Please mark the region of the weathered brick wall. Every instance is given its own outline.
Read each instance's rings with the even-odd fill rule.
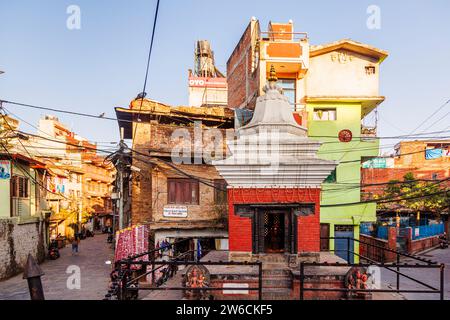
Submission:
[[[28,254],[32,254],[38,262],[42,262],[45,257],[45,248],[43,235],[44,231],[43,224],[40,222],[35,223],[17,224],[15,220],[9,219],[0,219],[0,279],[4,279],[10,277],[23,271],[23,268],[27,260]]]
[[[389,243],[387,240],[375,238],[367,235],[360,234],[360,240],[363,242],[359,244],[359,248],[360,252],[359,253],[360,255],[379,262],[390,262],[394,261],[387,251],[385,251],[381,248],[389,248]],[[391,249],[395,250],[396,248],[395,246]]]
[[[171,156],[172,149],[176,147],[180,151],[186,146],[194,152],[194,136],[199,135],[198,139],[203,139],[205,153],[213,149],[213,134],[204,128],[195,133],[193,127],[160,124],[154,121],[144,122],[137,125],[133,148],[142,154],[133,154],[133,166],[140,168],[140,173],[133,172],[131,216],[131,224],[150,224],[161,219],[163,207],[167,202],[167,177],[187,178],[167,166],[165,171],[161,176],[162,169],[154,162],[165,163],[155,158],[150,158],[150,152],[156,153],[160,156]],[[200,205],[189,206],[189,214],[194,219],[214,219],[211,208],[207,208],[214,200],[213,188],[200,183]],[[221,179],[214,166],[193,164],[179,167],[187,172],[191,172],[193,176],[200,177],[212,182],[212,179]],[[181,139],[173,139],[172,135],[177,128],[189,133],[191,140],[186,142]],[[221,150],[225,153],[226,149],[225,143],[227,134],[225,129],[214,129],[220,132],[223,139],[223,146]],[[165,161],[171,161],[171,158],[166,158]],[[232,128],[228,133],[233,134]]]
[[[152,186],[153,186],[152,195],[154,205],[153,208],[153,221],[163,223],[168,226],[172,223],[178,226],[184,223],[189,223],[191,227],[196,225],[205,224],[211,227],[217,226],[215,222],[220,218],[220,213],[216,207],[214,201],[214,188],[199,182],[199,204],[184,205],[188,208],[188,216],[185,218],[169,218],[163,216],[163,212],[164,206],[168,204],[168,193],[167,178],[186,178],[186,176],[181,174],[167,166],[159,166],[158,170],[154,170],[152,177],[153,181]],[[223,179],[218,173],[214,166],[206,165],[179,165],[176,167],[193,176],[198,177],[212,184],[214,179]]]
[[[252,38],[254,39],[259,33],[259,27],[257,22],[250,22],[230,57],[227,63],[228,100],[228,106],[231,108],[237,108],[243,106],[248,102],[248,107],[254,109],[256,98],[259,92],[259,76],[260,72],[259,67],[252,69],[254,66],[254,60],[253,56],[254,52],[254,42],[252,45]]]
[[[417,253],[436,246],[439,245],[439,237],[437,236],[432,236],[434,237],[429,237],[421,239],[416,240],[412,240],[410,244],[409,253],[412,254]]]

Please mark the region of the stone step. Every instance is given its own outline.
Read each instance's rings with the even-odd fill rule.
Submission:
[[[263,288],[262,297],[265,300],[292,300],[291,293],[292,295],[292,291],[291,289],[281,288]]]
[[[260,255],[258,258],[258,260],[264,263],[266,262],[269,263],[275,263],[273,262],[282,263],[287,263],[287,259],[285,255],[279,254],[269,254],[265,255]]]
[[[263,269],[262,273],[263,275],[263,277],[277,277],[275,276],[284,277],[290,277],[292,273],[289,269]]]
[[[262,280],[262,284],[263,288],[292,288],[292,280],[289,278],[274,278],[270,279],[264,279]]]
[[[262,269],[265,270],[277,270],[288,269],[288,267],[287,263],[273,262],[264,262],[262,265]]]
[[[288,269],[263,269],[262,272],[263,277],[290,277],[294,274]]]

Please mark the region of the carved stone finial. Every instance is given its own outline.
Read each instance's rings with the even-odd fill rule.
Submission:
[[[267,80],[270,82],[277,82],[278,80],[275,69],[274,65],[271,65],[269,77]]]

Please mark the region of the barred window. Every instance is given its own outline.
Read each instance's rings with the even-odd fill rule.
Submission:
[[[12,194],[13,197],[22,198],[28,198],[29,196],[29,179],[25,177],[19,176],[13,176],[11,180],[11,184]]]

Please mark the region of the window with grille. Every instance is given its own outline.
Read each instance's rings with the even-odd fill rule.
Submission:
[[[29,179],[25,177],[17,176],[13,176],[11,180],[11,184],[12,194],[13,197],[22,198],[28,198],[29,196],[29,187],[28,183]]]
[[[168,192],[168,204],[199,204],[199,183],[197,180],[187,179],[176,179],[170,178],[167,180]]]
[[[215,185],[214,194],[214,198],[215,204],[226,204],[227,202],[227,190],[226,192],[227,185],[226,181],[222,179],[216,179],[218,180],[214,180],[214,187]]]

